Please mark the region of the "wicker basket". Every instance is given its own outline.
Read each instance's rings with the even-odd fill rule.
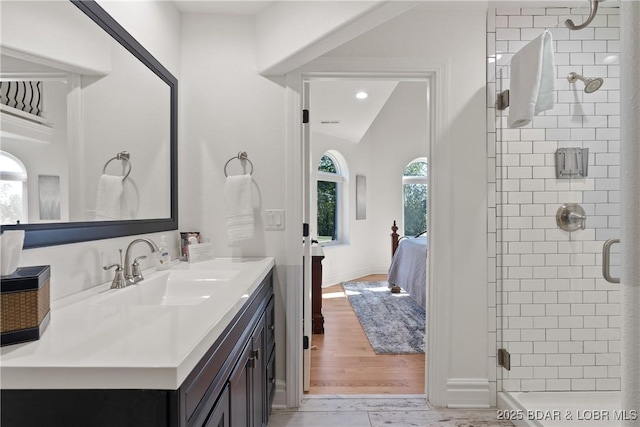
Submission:
[[[2,346],[16,343],[36,340],[40,338],[49,321],[50,307],[50,266],[20,267],[12,275],[1,276],[0,296],[1,308],[1,321],[0,325]]]

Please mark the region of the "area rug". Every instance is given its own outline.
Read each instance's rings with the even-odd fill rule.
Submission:
[[[424,353],[425,317],[425,310],[416,303],[403,289],[401,293],[391,294],[388,282],[344,282],[343,286],[346,294],[376,354],[415,354]]]

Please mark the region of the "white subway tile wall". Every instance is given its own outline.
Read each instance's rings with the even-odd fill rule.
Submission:
[[[511,355],[511,371],[498,367],[491,386],[499,391],[620,390],[619,322],[619,289],[602,278],[601,257],[603,240],[620,235],[619,230],[619,8],[602,6],[595,20],[585,30],[569,31],[562,22],[569,17],[579,24],[587,18],[588,10],[584,8],[501,8],[490,10],[487,22],[487,77],[488,165],[490,170],[488,186],[496,193],[489,196],[489,288],[497,293],[489,296],[489,316],[497,315],[497,322],[490,319],[490,368],[497,366],[496,347],[508,350]],[[556,106],[536,117],[530,125],[510,130],[506,125],[508,110],[498,111],[495,107],[496,94],[509,88],[509,64],[513,55],[527,43],[541,34],[544,29],[550,29],[554,40],[556,71]],[[555,179],[555,151],[566,147],[589,148],[589,177],[578,179]],[[586,229],[569,233],[558,228],[554,217],[561,204],[581,203],[587,215]],[[604,85],[596,92],[586,95],[582,82],[570,84],[566,77],[571,72],[604,79]],[[614,276],[619,255],[614,254],[612,260]]]

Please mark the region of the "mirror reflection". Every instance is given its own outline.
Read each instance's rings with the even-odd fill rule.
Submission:
[[[0,77],[0,210],[2,225],[171,218],[171,137],[171,87],[70,2],[2,1]]]

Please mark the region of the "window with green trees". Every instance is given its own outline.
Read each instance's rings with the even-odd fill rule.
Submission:
[[[403,210],[404,236],[415,236],[424,232],[427,228],[427,164],[426,160],[416,160],[408,165],[405,169],[403,175]]]
[[[340,190],[343,179],[340,173],[339,165],[335,159],[326,152],[320,160],[318,165],[317,182],[317,237],[319,242],[323,243],[339,240],[339,228],[340,194]]]

